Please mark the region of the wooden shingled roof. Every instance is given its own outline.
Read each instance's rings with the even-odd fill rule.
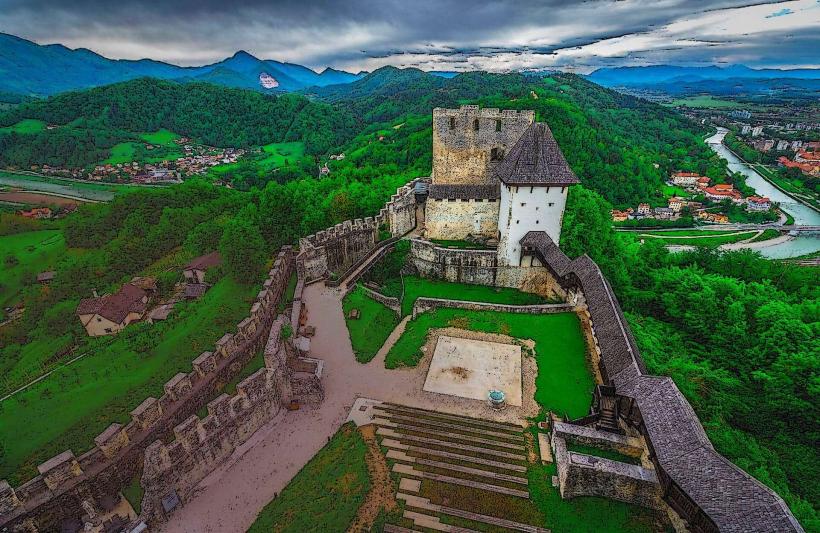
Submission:
[[[551,132],[547,124],[543,123],[532,123],[506,156],[494,169],[493,175],[507,185],[552,185],[565,186],[579,183],[578,179],[570,168]]]

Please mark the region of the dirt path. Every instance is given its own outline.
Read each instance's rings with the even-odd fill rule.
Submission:
[[[348,529],[348,533],[368,532],[382,509],[390,511],[396,508],[397,504],[394,496],[395,488],[390,477],[390,471],[385,457],[380,450],[375,431],[376,427],[371,424],[359,427],[367,447],[367,453],[366,460],[372,486],[359,510],[355,519]]]
[[[372,361],[373,365],[383,368],[385,360],[387,354],[403,333],[411,317],[410,315],[404,317],[394,329],[385,341],[384,343],[377,353]]]

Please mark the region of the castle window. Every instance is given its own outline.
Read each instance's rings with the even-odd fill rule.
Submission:
[[[491,161],[499,161],[503,160],[504,156],[504,150],[500,148],[492,148],[490,154],[491,158],[490,156]]]
[[[455,129],[456,125],[456,121],[455,117],[450,117],[450,121],[449,126],[451,130]]]
[[[530,194],[532,194],[534,190],[534,187],[530,187]]]
[[[561,190],[562,195],[565,191],[565,187],[562,187]]]
[[[516,224],[519,224],[520,221],[518,220],[516,220]]]
[[[549,208],[550,207],[554,206],[554,204],[555,203],[551,202],[549,203],[548,204]]]
[[[536,205],[535,210],[538,211],[539,207],[537,206]]]
[[[538,220],[536,220],[536,225],[538,225],[540,221]]]
[[[526,206],[526,202],[521,202],[521,207],[525,207]]]
[[[501,120],[496,120],[495,126],[495,130],[496,132],[500,132],[502,129],[502,125]]]

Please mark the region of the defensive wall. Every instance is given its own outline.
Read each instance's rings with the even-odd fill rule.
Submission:
[[[300,239],[299,244],[300,251],[299,258],[302,264],[302,271],[306,283],[327,277],[333,274],[339,275],[368,254],[380,240],[380,232],[386,230],[390,232],[391,237],[401,236],[413,229],[416,223],[416,206],[414,189],[418,178],[405,185],[401,186],[375,217],[345,221],[332,227]]]
[[[294,255],[291,246],[285,246],[279,253],[250,310],[250,315],[237,324],[236,333],[227,333],[216,343],[213,351],[205,352],[192,361],[192,372],[177,374],[164,385],[164,393],[159,398],[149,397],[131,412],[131,419],[125,424],[113,423],[94,440],[96,446],[78,457],[69,449],[38,466],[39,475],[14,489],[4,481],[0,482],[0,529],[12,531],[59,531],[64,520],[89,520],[100,514],[101,500],[119,500],[119,494],[142,470],[146,449],[154,442],[176,433],[175,428],[189,424],[192,416],[215,396],[219,388],[235,377],[246,363],[264,346],[294,266]],[[258,389],[258,377],[244,383],[240,400],[233,400],[242,406]]]
[[[803,532],[802,528],[778,495],[715,451],[691,406],[670,378],[649,375],[616,297],[598,266],[587,255],[570,260],[544,232],[530,232],[520,241],[525,254],[537,257],[551,272],[590,323],[594,334],[600,374],[606,384],[614,387],[620,419],[643,436],[659,483],[661,496],[686,522],[688,529],[697,532]],[[601,470],[584,458],[576,461],[570,457],[586,482],[570,484],[569,494],[582,489],[584,494],[612,497],[632,491],[639,495],[644,489],[645,473],[598,461],[596,464],[619,469],[618,476],[601,476]]]
[[[415,238],[411,240],[409,259],[414,269],[422,276],[447,280],[451,282],[477,284],[500,287],[510,287],[537,294],[549,298],[566,298],[566,291],[562,285],[556,281],[550,270],[542,266],[537,258],[523,258],[524,264],[531,268],[522,268],[498,265],[497,249],[460,249],[443,247],[424,239]]]
[[[520,314],[549,314],[567,312],[574,312],[574,306],[566,303],[554,304],[515,305],[487,303],[438,298],[418,297],[414,303],[412,311],[412,318],[414,319],[420,314],[440,308],[446,308],[479,311],[485,311],[515,313]]]
[[[207,404],[207,416],[201,419],[194,414],[173,428],[174,439],[168,443],[156,439],[146,450],[141,484],[145,490],[140,518],[150,525],[165,521],[178,505],[189,501],[198,483],[222,464],[261,427],[279,413],[283,405],[293,399],[291,378],[301,369],[294,370],[292,363],[296,356],[292,342],[292,330],[288,319],[281,314],[273,323],[264,350],[265,366],[239,383],[233,396],[222,394]]]

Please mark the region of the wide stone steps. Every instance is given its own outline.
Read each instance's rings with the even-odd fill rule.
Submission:
[[[390,403],[381,403],[378,408],[382,410],[399,414],[406,414],[459,422],[484,428],[506,431],[515,434],[521,434],[523,427],[512,424],[489,421],[433,411]]]
[[[439,474],[435,473],[418,470],[409,465],[397,463],[392,466],[395,473],[457,485],[464,486],[486,491],[513,496],[525,499],[529,499],[529,492],[524,490],[514,489],[489,483]]]
[[[475,435],[480,435],[513,441],[522,442],[524,437],[520,432],[516,434],[488,430],[455,423],[430,420],[411,416],[392,413],[374,408],[374,411],[378,413],[380,417],[396,423],[403,423],[412,424],[420,426],[429,426],[438,428],[451,429],[461,433]]]
[[[422,533],[417,530],[410,529],[392,524],[384,524],[383,531],[385,533]]]
[[[398,493],[397,498],[405,501],[406,508],[423,510],[470,520],[474,522],[486,524],[526,533],[550,533],[550,530],[536,526],[496,517],[472,512],[432,503],[429,499],[413,495],[402,493]]]
[[[438,438],[443,438],[447,440],[464,441],[474,444],[476,443],[520,452],[524,454],[526,450],[524,443],[514,443],[501,441],[490,439],[427,427],[421,426],[414,423],[394,422],[387,421],[383,419],[376,418],[372,421],[376,426],[393,429],[399,433],[411,432],[420,433]]]
[[[477,531],[449,525],[442,523],[438,517],[412,511],[405,510],[403,516],[408,519],[412,520],[416,526],[443,532],[454,533],[482,533]]]
[[[439,446],[452,449],[473,452],[491,456],[520,461],[526,461],[526,456],[522,453],[514,453],[491,449],[448,441],[431,438],[405,434],[400,433],[388,428],[380,427],[377,431],[377,435],[387,437],[403,442],[411,442],[431,446]]]
[[[416,454],[439,457],[449,459],[502,469],[523,473],[526,473],[527,469],[525,466],[486,459],[478,457],[449,452],[441,450],[413,446],[409,446],[404,449],[409,454]]]
[[[506,474],[444,462],[409,456],[403,452],[394,450],[389,450],[386,458],[407,463],[429,466],[435,468],[453,471],[480,477],[485,477],[494,480],[525,485],[529,484],[527,478],[523,477]]]

